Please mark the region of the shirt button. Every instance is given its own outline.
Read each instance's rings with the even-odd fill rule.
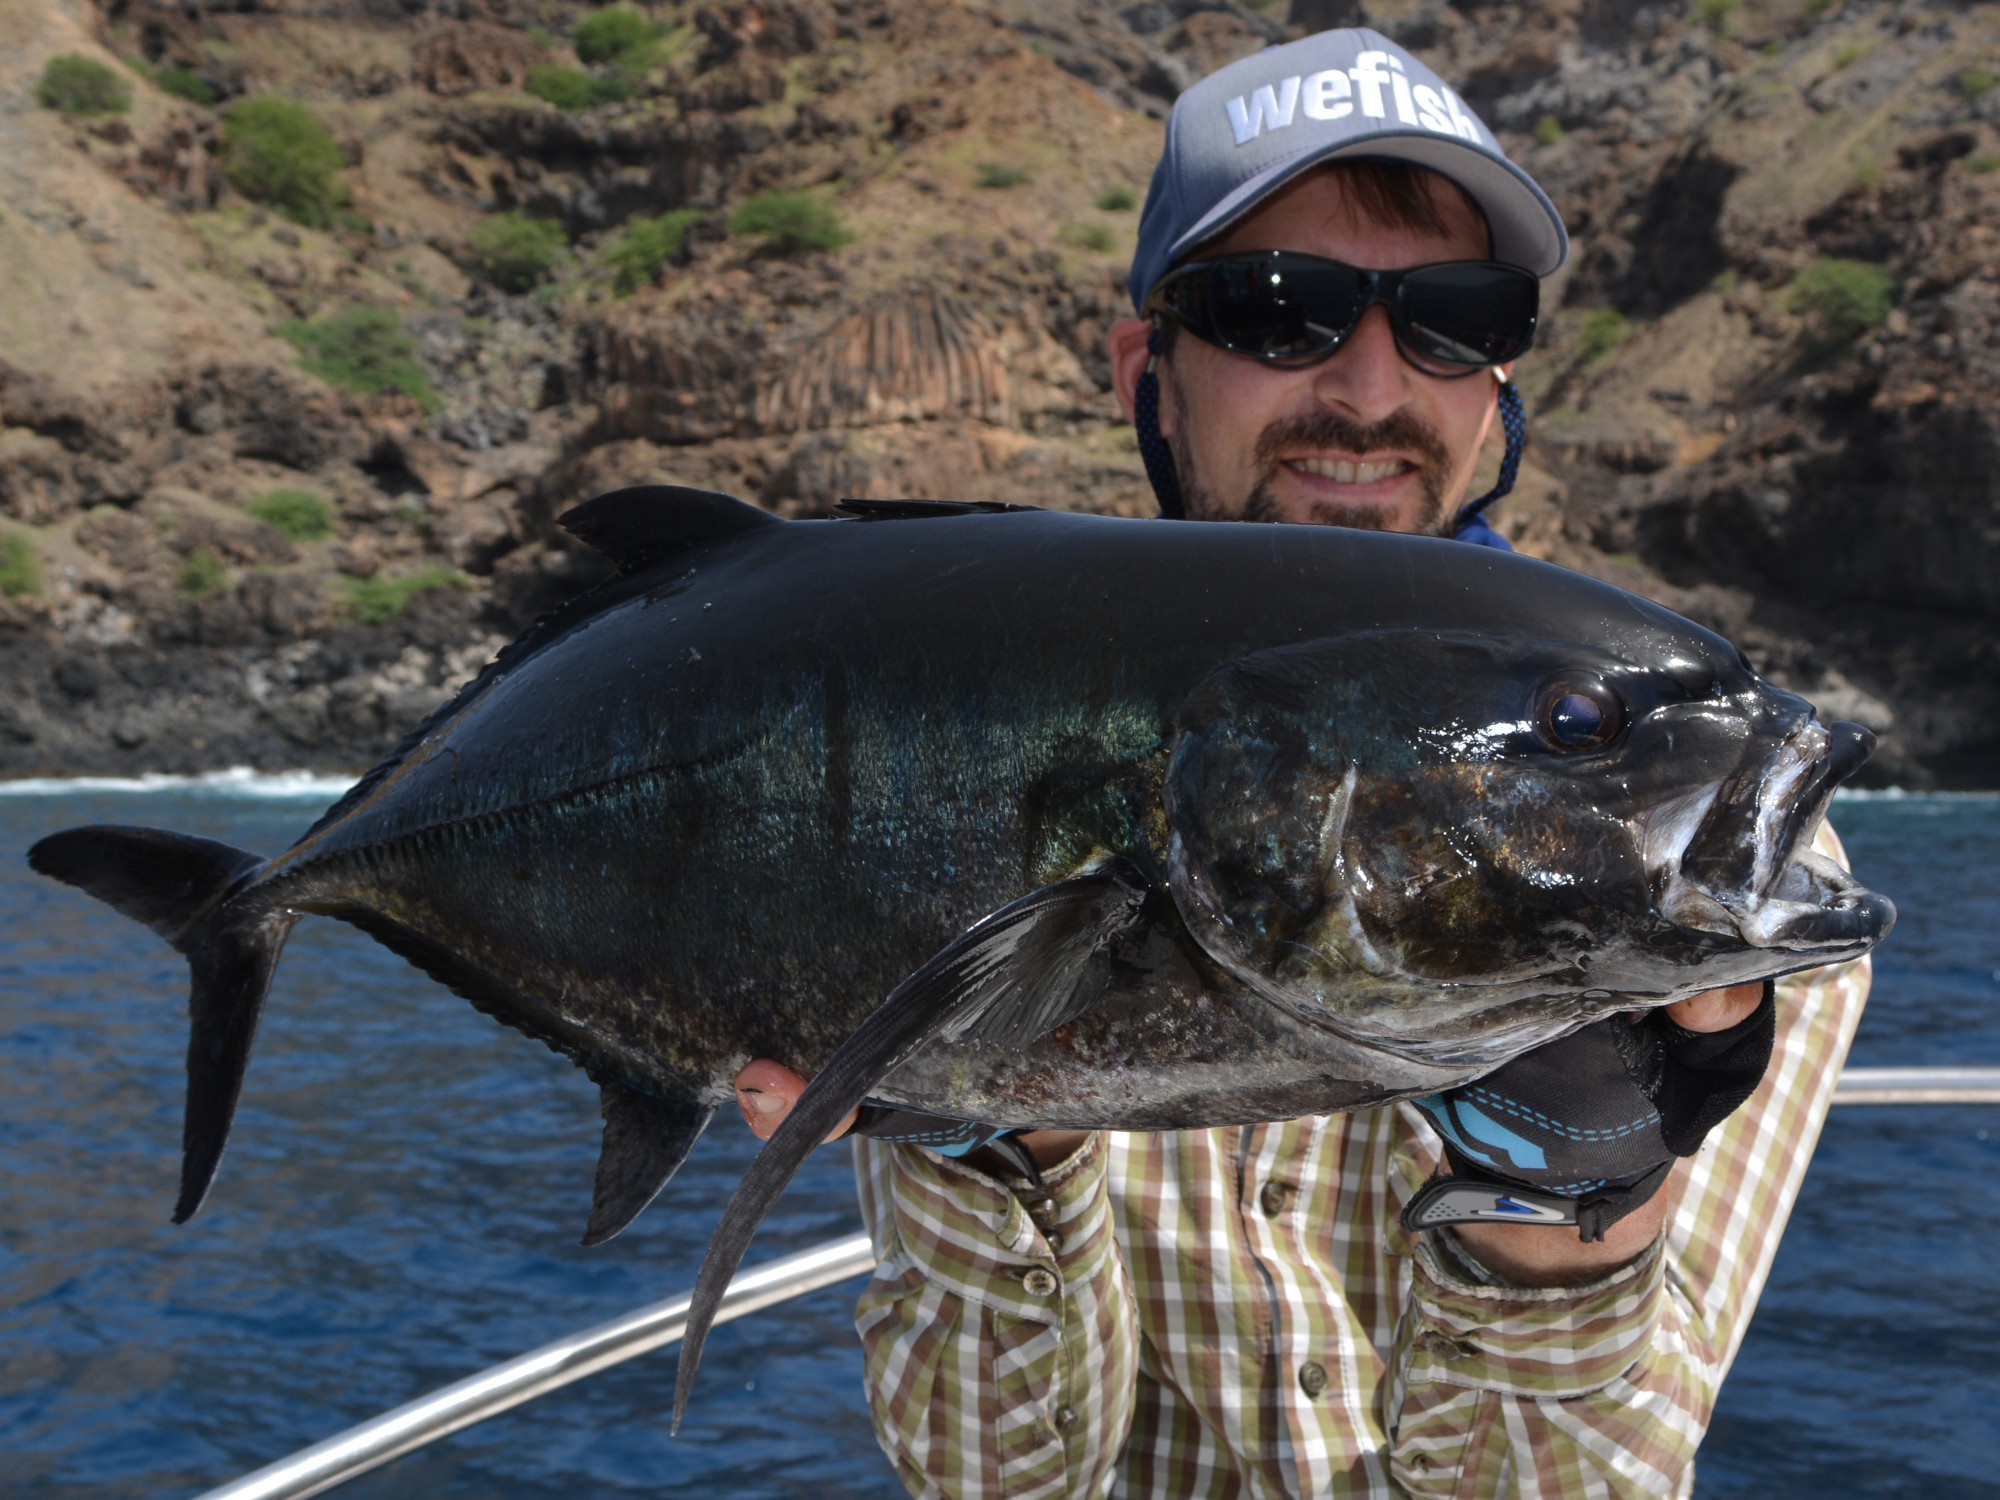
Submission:
[[[1310,1398],[1317,1398],[1326,1388],[1329,1382],[1329,1376],[1324,1366],[1317,1362],[1308,1362],[1300,1368],[1298,1379],[1301,1389]]]
[[[1051,1296],[1056,1290],[1058,1284],[1055,1275],[1045,1268],[1037,1266],[1028,1270],[1022,1277],[1022,1287],[1030,1296],[1043,1297]]]
[[[1259,1202],[1263,1212],[1268,1217],[1275,1218],[1284,1211],[1289,1197],[1288,1189],[1281,1183],[1271,1181],[1264,1185],[1259,1195]]]
[[[1063,1234],[1049,1229],[1044,1235],[1045,1241],[1051,1253],[1059,1253],[1063,1247],[1064,1239]]]
[[[1052,1197],[1042,1196],[1028,1201],[1025,1205],[1030,1216],[1039,1222],[1045,1219],[1053,1222],[1058,1210],[1058,1204]]]
[[[1055,1423],[1060,1428],[1066,1429],[1074,1425],[1078,1419],[1077,1414],[1073,1408],[1066,1405],[1058,1408],[1055,1414]]]

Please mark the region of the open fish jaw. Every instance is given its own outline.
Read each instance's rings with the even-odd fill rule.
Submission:
[[[1839,723],[1828,727],[1810,718],[1780,742],[1760,766],[1746,769],[1645,814],[1640,831],[1646,863],[1659,883],[1661,914],[1675,926],[1734,939],[1752,948],[1840,957],[1865,948],[1887,933],[1894,920],[1894,906],[1810,848],[1837,786],[1867,759],[1875,737],[1858,725]]]

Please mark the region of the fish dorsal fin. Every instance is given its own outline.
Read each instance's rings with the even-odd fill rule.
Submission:
[[[632,573],[672,553],[693,546],[714,543],[761,527],[784,524],[778,517],[727,494],[681,486],[651,485],[626,487],[594,497],[559,516],[558,524],[615,564],[621,573]]]
[[[996,513],[1038,511],[1040,507],[993,501],[960,502],[923,499],[883,499],[843,498],[833,507],[841,515],[866,521],[913,519]]]

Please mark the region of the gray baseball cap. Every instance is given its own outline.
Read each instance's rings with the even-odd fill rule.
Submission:
[[[1567,258],[1568,238],[1558,212],[1540,186],[1506,158],[1493,134],[1430,68],[1379,33],[1360,28],[1324,32],[1244,58],[1208,76],[1180,95],[1167,122],[1166,143],[1143,210],[1128,286],[1136,308],[1177,259],[1216,235],[1294,177],[1335,159],[1395,160],[1435,170],[1460,186],[1483,212],[1491,229],[1494,258],[1547,277]]]

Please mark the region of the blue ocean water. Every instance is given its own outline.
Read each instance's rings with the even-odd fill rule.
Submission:
[[[156,938],[80,896],[26,874],[21,852],[44,832],[97,820],[161,824],[269,852],[289,842],[332,793],[324,784],[223,783],[47,788],[0,795],[0,1454],[0,1496],[169,1496],[194,1494],[486,1365],[690,1285],[716,1211],[753,1151],[747,1132],[725,1117],[650,1211],[608,1247],[578,1248],[599,1131],[594,1089],[564,1061],[495,1025],[354,931],[328,921],[301,924],[279,972],[218,1188],[192,1225],[170,1227],[181,1109],[185,968]],[[1954,1496],[1990,1495],[2000,1417],[2000,1108],[1837,1110],[1701,1459],[1700,1495]],[[667,1495],[894,1497],[903,1493],[875,1447],[862,1402],[850,1283],[716,1331],[683,1435],[670,1440],[671,1351],[624,1365],[399,1461],[339,1491],[351,1496],[579,1497],[638,1490]],[[1857,1063],[2000,1062],[2000,798],[1844,799],[1835,813],[1861,875],[1902,907],[1855,1054]],[[753,1262],[858,1229],[846,1151],[821,1151],[759,1236]]]

